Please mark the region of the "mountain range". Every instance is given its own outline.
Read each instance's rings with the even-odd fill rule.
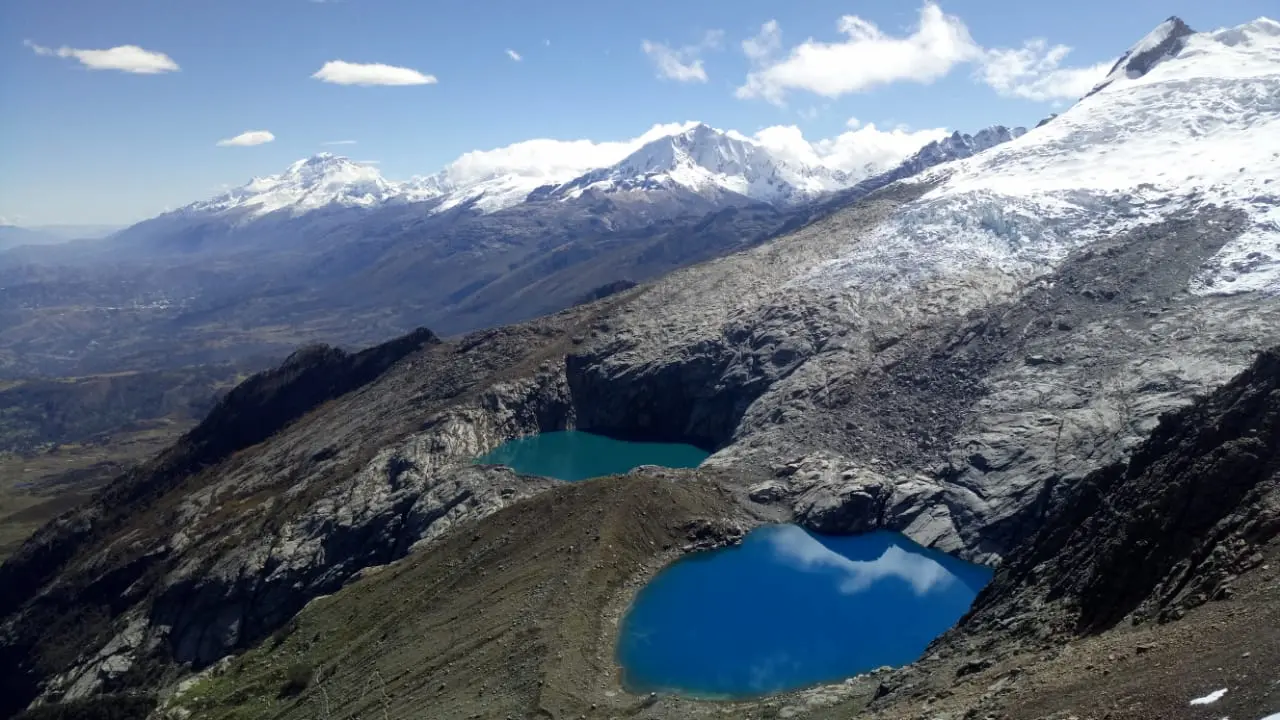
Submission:
[[[651,140],[616,163],[569,176],[552,170],[521,174],[501,168],[459,182],[448,171],[399,183],[384,179],[375,167],[326,153],[295,162],[282,174],[254,180],[207,201],[198,202],[173,212],[186,217],[242,213],[246,219],[282,211],[294,216],[331,207],[373,208],[390,203],[424,203],[429,214],[463,207],[490,214],[532,199],[574,200],[588,194],[593,197],[640,193],[653,203],[657,193],[691,193],[715,203],[758,201],[784,206],[802,203],[847,186],[868,176],[891,168],[867,167],[860,176],[822,166],[800,165],[780,159],[763,146],[735,132],[720,131],[701,123],[688,123],[681,131]]]
[[[563,308],[600,288],[617,282],[641,282],[676,268],[745,248],[810,221],[890,182],[1019,136],[1023,130],[989,129],[972,136],[957,133],[930,144],[885,173],[868,166],[857,173],[787,163],[746,137],[695,123],[645,143],[615,164],[549,181],[558,171],[529,175],[498,172],[459,183],[444,174],[400,183],[384,179],[375,168],[325,153],[293,163],[283,172],[121,230],[106,240],[0,252],[0,314],[10,321],[9,330],[0,329],[0,373],[15,377],[34,373],[81,374],[286,354],[298,342],[319,341],[356,345],[377,342],[424,322],[445,335],[522,320]]]

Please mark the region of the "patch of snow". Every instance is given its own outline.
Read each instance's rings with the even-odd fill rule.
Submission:
[[[1208,705],[1216,702],[1226,695],[1228,691],[1227,687],[1212,692],[1204,696],[1192,699],[1189,704],[1193,706]]]

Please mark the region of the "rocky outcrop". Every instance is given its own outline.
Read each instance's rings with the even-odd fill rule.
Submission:
[[[1092,473],[1049,503],[1042,528],[1010,558],[978,600],[962,631],[974,633],[999,627],[1024,630],[1047,627],[1067,635],[1105,631],[1128,617],[1135,624],[1149,620],[1168,621],[1207,601],[1231,597],[1233,579],[1263,563],[1259,549],[1280,536],[1280,349],[1263,351],[1251,366],[1225,386],[1187,408],[1166,415],[1126,463],[1112,465]]]
[[[371,382],[404,357],[440,340],[429,330],[421,328],[399,338],[354,354],[324,345],[309,346],[292,353],[279,367],[253,375],[226,394],[199,425],[183,438],[183,446],[186,451],[181,472],[214,462],[235,451],[261,442],[322,403],[341,396]]]
[[[636,300],[592,324],[590,336],[566,359],[569,384],[578,409],[578,427],[620,435],[681,440],[717,450],[732,441],[748,408],[771,386],[798,369],[810,355],[847,345],[849,331],[834,315],[837,309],[815,305],[786,291],[786,284],[802,275],[808,263],[835,256],[851,234],[866,231],[885,218],[892,209],[923,192],[918,188],[896,188],[802,230],[779,242],[674,274],[636,296]]]
[[[1097,93],[1116,80],[1122,78],[1134,79],[1143,76],[1162,60],[1180,52],[1186,44],[1186,38],[1196,32],[1180,18],[1173,16],[1164,22],[1138,44],[1125,53],[1113,66],[1102,83],[1090,91],[1090,95]]]
[[[905,533],[923,543],[947,548],[947,540],[956,536],[956,523],[951,519],[949,506],[963,507],[963,503],[946,497],[957,492],[924,476],[886,475],[830,453],[820,453],[782,464],[775,470],[773,478],[749,487],[749,496],[755,503],[782,504],[789,508],[796,522],[816,532],[828,534],[854,534],[886,529]]]

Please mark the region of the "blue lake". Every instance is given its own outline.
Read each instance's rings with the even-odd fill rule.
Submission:
[[[881,532],[848,537],[817,536],[791,524],[761,528],[749,533],[738,547],[691,555],[662,570],[639,594],[622,621],[617,651],[627,689],[638,692],[672,692],[702,698],[735,698],[759,696],[839,680],[885,665],[900,666],[916,661],[930,642],[961,619],[994,571],[922,547],[897,533]]]
[[[642,465],[656,465],[675,468],[696,467],[709,456],[708,452],[688,444],[623,441],[582,431],[556,431],[520,438],[506,443],[476,459],[477,463],[506,465],[523,474],[545,476],[567,481],[578,481],[590,478],[624,473]]]

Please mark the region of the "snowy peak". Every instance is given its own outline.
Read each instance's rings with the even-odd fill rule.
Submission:
[[[1090,94],[1095,93],[1121,78],[1134,79],[1144,76],[1160,62],[1181,52],[1186,44],[1185,38],[1196,33],[1183,21],[1174,15],[1158,26],[1122,55],[1106,77]]]
[[[615,165],[591,171],[538,196],[562,199],[576,198],[587,192],[606,193],[665,190],[670,191],[687,191],[713,199],[729,194],[766,202],[788,204],[848,185],[846,174],[823,167],[802,167],[784,162],[756,143],[736,133],[721,131],[700,123],[679,133],[659,138],[644,145]]]
[[[611,175],[654,178],[665,174],[670,180],[694,190],[718,184],[715,178],[743,178],[750,181],[753,176],[774,172],[774,164],[766,151],[744,139],[737,138],[703,124],[699,124],[686,131],[650,142],[612,168],[604,169]]]
[[[306,182],[313,182],[322,181],[331,176],[343,174],[358,170],[363,167],[344,157],[337,156],[331,153],[324,152],[296,161],[290,165],[281,176],[287,178],[293,178]]]
[[[400,196],[402,192],[398,186],[382,178],[377,169],[328,153],[320,154],[294,162],[282,174],[253,178],[250,182],[207,201],[194,203],[178,212],[189,213],[220,213],[245,210],[251,218],[286,209],[294,215],[332,205],[347,207],[370,207]]]
[[[402,187],[406,194],[406,199],[413,201],[427,201],[441,197],[456,189],[443,172],[427,176],[415,176],[404,183]]]

